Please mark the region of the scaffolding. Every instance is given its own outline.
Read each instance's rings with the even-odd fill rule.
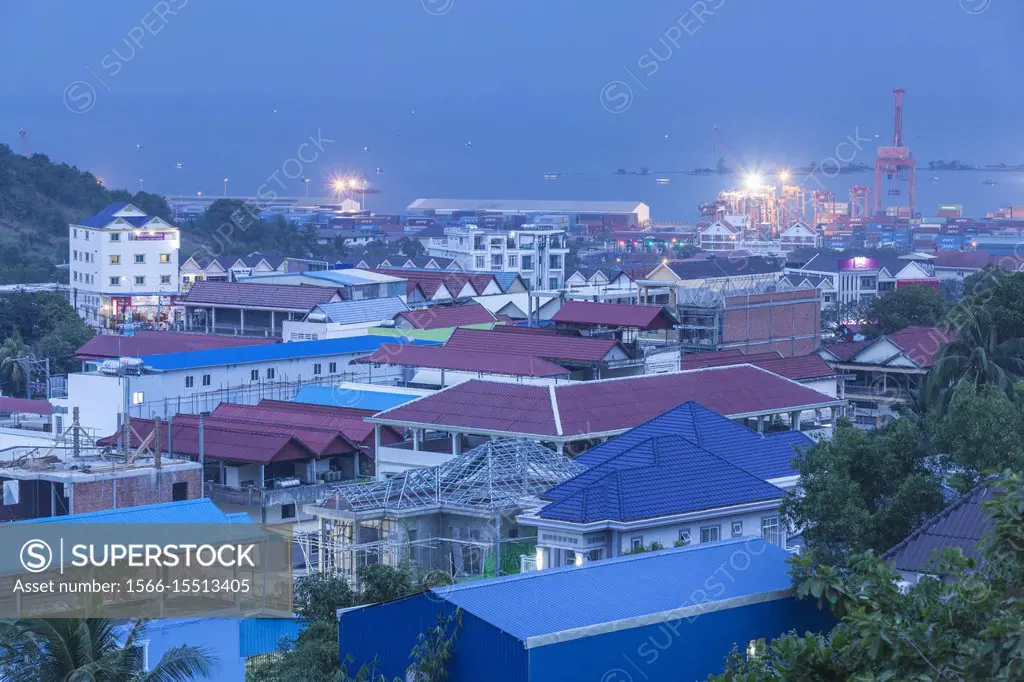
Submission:
[[[341,575],[357,586],[360,567],[380,563],[392,566],[409,565],[415,576],[439,570],[456,579],[519,572],[520,554],[531,553],[537,539],[520,537],[514,517],[524,510],[541,505],[538,495],[586,470],[584,466],[537,442],[525,439],[492,440],[439,466],[411,470],[393,478],[365,483],[339,485],[323,503],[305,508],[318,518],[318,530],[296,534],[296,542],[302,551],[308,567]]]

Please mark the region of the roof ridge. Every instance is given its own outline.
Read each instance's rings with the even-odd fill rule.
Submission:
[[[550,384],[548,385],[551,408],[556,430],[556,435],[560,436],[564,435],[560,413],[554,384]],[[527,356],[532,358],[534,356]]]
[[[924,521],[919,528],[888,550],[881,554],[881,559],[889,558],[912,541],[923,535],[929,529],[965,505],[976,495],[984,494],[987,489],[991,488],[991,479],[979,484],[961,495],[944,508]]]

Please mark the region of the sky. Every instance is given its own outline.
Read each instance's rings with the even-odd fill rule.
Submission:
[[[172,194],[221,193],[227,176],[230,194],[251,195],[271,177],[281,181],[280,194],[303,194],[302,176],[311,178],[310,193],[321,193],[334,173],[358,174],[381,192],[368,200],[376,210],[398,210],[416,197],[632,199],[650,202],[655,217],[688,219],[713,186],[680,178],[666,189],[647,178],[612,178],[615,168],[678,170],[713,164],[713,125],[717,124],[739,164],[752,168],[814,163],[834,155],[845,138],[872,140],[844,153],[870,164],[876,143],[892,137],[892,87],[907,88],[905,138],[920,161],[957,158],[966,161],[1024,163],[1024,107],[1019,40],[1024,24],[1024,4],[1013,0],[733,0],[612,2],[608,0],[449,0],[151,1],[105,3],[7,2],[0,30],[0,141],[20,150],[17,129],[26,128],[32,150],[91,171],[110,185]],[[922,187],[937,200],[968,202],[980,211],[1002,203],[1023,203],[1024,178],[1007,178],[994,188],[960,174]],[[551,183],[544,173],[574,173]]]

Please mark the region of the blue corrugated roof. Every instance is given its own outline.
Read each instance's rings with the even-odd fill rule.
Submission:
[[[521,640],[528,638],[746,596],[789,589],[791,585],[786,551],[759,538],[739,538],[725,541],[664,550],[590,563],[583,566],[552,569],[434,589],[435,594]],[[723,577],[723,567],[729,572]]]
[[[612,520],[625,522],[779,499],[784,495],[783,491],[679,435],[668,435],[652,438],[600,463],[546,493],[556,501],[545,506],[539,513],[542,518],[584,523]]]
[[[145,366],[158,371],[166,371],[224,365],[234,365],[321,356],[363,353],[372,353],[386,343],[410,343],[414,345],[438,345],[437,342],[382,336],[358,336],[333,339],[230,348],[204,350],[142,357]]]
[[[87,227],[100,228],[107,226],[117,218],[116,213],[130,206],[136,208],[127,203],[120,202],[111,204],[95,215],[77,222],[76,224]],[[141,227],[153,220],[153,216],[122,216],[121,219],[136,227]]]
[[[15,523],[28,524],[132,523],[145,524],[189,523],[194,524],[252,523],[248,515],[244,515],[244,520],[237,514],[226,515],[208,498],[123,508],[63,516],[59,516],[19,521]]]
[[[313,386],[304,386],[299,391],[292,401],[303,403],[335,407],[345,407],[369,410],[379,412],[399,406],[416,399],[421,396],[399,393],[392,393],[374,390],[358,390],[335,387]]]
[[[239,657],[243,658],[272,653],[278,650],[278,642],[285,637],[296,639],[305,625],[300,621],[291,619],[278,619],[250,618],[239,621]]]
[[[765,480],[793,475],[797,473],[792,464],[796,447],[813,445],[813,441],[803,433],[793,431],[763,436],[693,401],[688,401],[588,451],[577,459],[582,463],[591,467],[627,451],[638,444],[653,437],[668,435],[681,436],[735,465]]]
[[[325,314],[328,322],[343,324],[353,324],[365,322],[373,322],[393,319],[399,313],[410,309],[400,297],[387,297],[383,298],[351,301],[344,301],[319,305],[318,309]]]
[[[519,276],[518,273],[510,272],[495,272],[491,273],[488,273],[493,275],[501,288],[502,292],[507,293],[511,286]]]

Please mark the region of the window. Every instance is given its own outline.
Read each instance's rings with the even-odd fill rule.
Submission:
[[[559,281],[557,277],[553,277],[549,278],[549,288],[552,289],[558,289],[559,287]]]
[[[416,542],[418,536],[418,531],[415,529],[409,529],[407,532],[407,539],[409,543]]]
[[[73,250],[73,260],[78,260],[78,252],[77,250]]]
[[[720,538],[720,527],[716,525],[712,526],[702,527],[700,532],[701,534],[701,543],[717,542]]]
[[[144,392],[138,391],[133,392],[131,397],[132,405],[141,405],[144,401]]]
[[[691,533],[690,529],[679,530],[679,537],[678,544],[681,546],[685,546],[690,544],[691,540]]]
[[[329,374],[333,374],[337,373],[337,363],[335,362],[330,362],[329,365]]]
[[[73,279],[74,281],[78,281],[79,277],[79,273],[77,271],[73,273]]]
[[[733,521],[731,524],[731,531],[732,537],[738,537],[742,536],[743,532],[743,525],[742,521]]]
[[[209,374],[205,374],[203,375],[202,376],[202,386],[210,386],[211,384],[211,375]]]
[[[111,233],[110,234],[110,241],[113,242],[119,242],[121,234],[118,232],[113,232]]]
[[[167,264],[171,262],[171,254],[167,253],[164,253],[160,254],[160,263],[163,264]]]
[[[768,516],[762,517],[761,526],[762,524],[761,534],[764,541],[773,544],[780,546],[784,546],[784,541],[778,516]]]
[[[172,501],[183,501],[188,500],[188,482],[176,482],[172,484]]]
[[[274,368],[268,368],[266,371],[266,375],[268,380],[274,380],[276,375],[276,369]]]
[[[634,550],[643,547],[643,536],[636,536],[631,538],[630,543],[630,547]]]
[[[522,258],[522,270],[533,270],[533,257],[529,255],[523,255]]]
[[[491,264],[492,268],[499,268],[502,266],[503,258],[500,254],[496,255],[492,255],[491,260]]]
[[[258,381],[259,379],[259,370],[257,369],[252,369],[250,372],[250,380],[253,381]]]
[[[120,277],[114,276],[113,276],[109,278],[110,287],[111,286],[120,286]]]
[[[138,275],[134,277],[134,281],[135,285],[144,285],[145,283],[145,276],[138,276]]]
[[[485,267],[485,261],[483,256],[475,256],[475,266],[477,269],[481,269]]]
[[[90,240],[90,235],[89,231],[85,231],[84,236],[85,240],[88,241]]]
[[[513,268],[518,268],[518,256],[514,255],[509,255],[507,258],[507,263],[508,267]]]
[[[18,504],[20,499],[20,489],[18,480],[5,480],[3,483],[3,505],[11,505]]]
[[[322,365],[319,363],[315,363],[313,367],[313,374],[314,376],[319,375],[322,373]]]
[[[561,269],[561,255],[550,255],[549,260],[549,267],[552,269]]]
[[[293,502],[288,504],[283,504],[281,508],[281,517],[284,521],[284,519],[294,519],[296,516],[296,506]]]
[[[185,377],[185,387],[188,388],[193,388],[194,386],[194,377],[190,375]]]
[[[144,264],[145,262],[145,255],[143,254],[135,254],[134,256],[134,260],[135,264]]]
[[[872,289],[876,287],[876,281],[875,277],[862,276],[860,279],[860,288],[865,289]]]
[[[78,238],[78,233],[77,229],[74,229],[73,232],[73,238]]]
[[[171,276],[169,275],[162,275],[161,278],[160,283],[163,285],[167,285],[171,284]]]
[[[109,255],[110,264],[113,265],[119,265],[121,261],[120,260],[120,255],[113,254],[115,255]]]

